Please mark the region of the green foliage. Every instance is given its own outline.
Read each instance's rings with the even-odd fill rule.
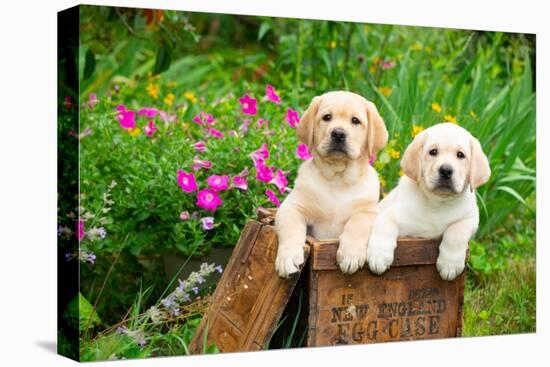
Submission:
[[[83,295],[80,292],[68,305],[67,309],[64,314],[64,317],[72,327],[79,330],[82,332],[97,325],[101,323],[101,321],[98,315],[93,307]]]

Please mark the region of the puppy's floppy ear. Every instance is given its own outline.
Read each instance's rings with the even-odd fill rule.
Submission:
[[[419,183],[421,176],[421,158],[422,152],[427,136],[426,131],[423,131],[416,135],[411,144],[409,144],[404,153],[400,165],[403,173],[413,180]]]
[[[300,142],[308,146],[312,152],[313,138],[313,133],[315,122],[315,117],[317,114],[321,98],[320,96],[315,96],[312,100],[309,106],[302,116],[298,125],[297,126],[297,135]]]
[[[388,133],[385,124],[376,107],[372,102],[366,100],[367,108],[368,129],[367,142],[367,151],[369,158],[385,147],[388,141]]]
[[[469,179],[470,189],[472,191],[476,189],[480,186],[488,181],[490,177],[491,173],[490,165],[486,156],[482,150],[479,140],[472,136],[470,143],[471,150],[470,165]]]

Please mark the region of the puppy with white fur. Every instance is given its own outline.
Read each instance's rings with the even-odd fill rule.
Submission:
[[[287,277],[299,270],[299,266],[304,263],[303,248],[308,230],[316,239],[339,239],[339,247],[337,253],[337,262],[344,273],[353,273],[363,266],[366,260],[366,249],[372,223],[377,213],[376,207],[379,199],[379,183],[377,173],[369,163],[369,158],[387,144],[388,134],[383,121],[373,103],[354,93],[342,91],[334,91],[315,97],[301,119],[297,127],[298,139],[309,148],[313,158],[305,162],[300,166],[293,190],[284,200],[277,212],[275,222],[278,239],[278,249],[275,266],[280,277]]]
[[[367,249],[367,259],[370,270],[377,274],[381,274],[389,268],[393,261],[397,238],[401,236],[428,238],[442,238],[436,266],[441,277],[445,280],[453,280],[463,272],[469,240],[478,228],[479,212],[477,207],[475,189],[489,180],[491,172],[488,160],[482,150],[479,141],[463,128],[451,123],[440,123],[420,132],[406,149],[400,164],[404,174],[399,183],[378,205],[379,214],[374,223]]]

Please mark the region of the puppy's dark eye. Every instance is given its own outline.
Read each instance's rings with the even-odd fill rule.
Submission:
[[[457,157],[460,159],[464,159],[465,157],[464,153],[460,151],[458,152],[457,153]]]
[[[438,152],[438,150],[436,149],[432,149],[429,151],[429,155],[433,156],[437,156]]]
[[[351,120],[353,122],[351,123],[358,125],[356,124],[361,124],[361,122],[358,118],[354,117],[353,116]]]
[[[330,114],[325,114],[322,118],[323,120],[329,122],[327,121],[331,121],[332,117],[332,115]]]

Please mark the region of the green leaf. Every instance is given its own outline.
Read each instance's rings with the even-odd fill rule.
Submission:
[[[89,78],[93,73],[95,69],[96,63],[95,59],[95,55],[91,49],[88,49],[85,56],[85,65],[84,69],[83,78],[85,80]]]
[[[79,327],[78,328],[81,332],[92,327],[101,323],[100,319],[93,307],[83,295],[80,292],[69,304],[63,316],[67,320],[69,324],[75,328]]]
[[[258,41],[261,41],[265,35],[271,28],[271,27],[270,23],[266,22],[263,22],[260,26],[258,33]]]
[[[153,70],[153,74],[159,74],[168,69],[170,65],[171,61],[171,50],[168,45],[164,44],[158,49],[155,64]]]

